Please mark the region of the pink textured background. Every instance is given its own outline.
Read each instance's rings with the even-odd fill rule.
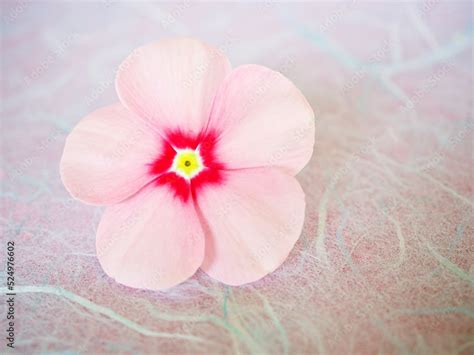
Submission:
[[[271,1],[258,4],[243,4],[120,2],[111,0],[92,2],[2,2],[1,69],[1,175],[2,269],[7,239],[16,241],[17,319],[16,347],[18,352],[157,353],[334,354],[361,353],[471,354],[474,350],[473,113],[472,3],[465,1],[427,1],[421,2],[278,4]],[[65,137],[78,120],[96,108],[117,101],[113,83],[115,69],[133,48],[169,35],[191,35],[221,48],[235,65],[255,62],[283,72],[304,92],[316,113],[316,148],[311,162],[298,177],[307,195],[306,220],[302,236],[286,262],[277,271],[258,282],[244,287],[225,287],[200,272],[185,283],[166,292],[141,291],[121,286],[105,275],[95,256],[95,230],[102,210],[71,200],[59,179],[58,166]],[[5,350],[3,331],[0,352]],[[2,301],[2,322],[6,312]]]

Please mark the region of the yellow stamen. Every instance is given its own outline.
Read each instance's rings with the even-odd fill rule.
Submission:
[[[198,152],[190,149],[178,151],[175,157],[173,167],[176,172],[180,175],[186,178],[191,178],[196,175],[202,170],[203,166],[201,158]]]

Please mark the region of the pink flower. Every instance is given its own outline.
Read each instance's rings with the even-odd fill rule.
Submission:
[[[105,272],[119,282],[127,286],[150,289],[168,288],[190,278],[199,267],[212,277],[226,284],[239,285],[255,281],[275,270],[285,260],[301,233],[305,208],[304,193],[294,176],[303,168],[311,157],[314,143],[314,113],[301,92],[281,74],[259,65],[244,65],[232,70],[228,59],[215,49],[197,40],[186,38],[160,40],[137,49],[123,62],[117,73],[116,88],[120,102],[97,110],[80,121],[67,138],[60,166],[62,181],[72,196],[84,202],[97,205],[108,205],[98,227],[96,243],[98,258]]]

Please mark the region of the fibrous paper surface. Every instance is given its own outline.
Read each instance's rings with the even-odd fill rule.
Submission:
[[[1,128],[1,201],[2,241],[0,261],[5,264],[7,241],[15,241],[16,319],[16,350],[23,353],[42,352],[130,353],[359,354],[391,353],[444,354],[470,353],[473,348],[474,315],[473,150],[472,5],[469,1],[373,2],[283,4],[271,2],[244,4],[122,2],[112,0],[74,3],[2,1]],[[253,62],[282,72],[301,89],[316,113],[316,143],[313,158],[298,177],[306,194],[307,208],[303,233],[286,262],[263,280],[241,287],[228,287],[200,272],[179,286],[160,292],[131,289],[106,276],[96,258],[95,233],[103,208],[85,205],[70,198],[59,178],[59,163],[66,136],[81,118],[95,109],[118,101],[113,81],[119,64],[134,48],[163,37],[177,35],[195,36],[221,49],[235,66]],[[2,301],[2,321],[7,311]]]

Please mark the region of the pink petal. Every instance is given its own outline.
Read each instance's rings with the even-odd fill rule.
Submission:
[[[107,208],[98,227],[96,243],[97,255],[105,272],[119,282],[130,287],[152,289],[156,290],[171,287],[185,280],[193,275],[203,260],[204,248],[204,239],[202,229],[193,204],[189,203],[183,203],[173,195],[172,191],[164,187],[158,187],[154,184],[150,184],[136,195],[121,203]]]
[[[295,178],[275,168],[258,168],[225,172],[224,184],[202,188],[197,197],[197,203],[207,224],[206,236],[205,257],[201,268],[212,277],[230,285],[240,285],[258,280],[274,270],[283,263],[300,235],[303,226],[305,206],[304,194],[299,184]]]
[[[206,127],[215,93],[225,77],[231,70],[231,66],[227,58],[216,49],[197,40],[186,38],[166,39],[146,45],[135,50],[122,64],[117,74],[116,83],[116,89],[121,101],[129,108],[143,118],[162,130],[180,130],[197,134]]]
[[[74,197],[87,203],[108,205],[119,202],[133,194],[154,178],[149,172],[149,164],[165,150],[167,144],[160,138],[158,134],[149,129],[142,121],[120,104],[116,104],[98,110],[90,114],[80,121],[67,138],[60,166],[62,180],[67,189]]]
[[[299,172],[309,160],[312,154],[314,142],[314,112],[302,94],[289,80],[279,73],[258,65],[245,65],[237,68],[229,75],[217,94],[211,115],[210,128],[221,133],[218,155],[223,162],[230,168],[242,168],[266,166],[277,166],[292,174]]]

